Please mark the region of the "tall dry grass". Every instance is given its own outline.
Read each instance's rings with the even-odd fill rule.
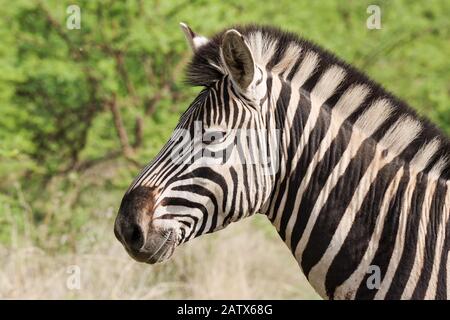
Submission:
[[[172,258],[167,262],[152,266],[138,263],[130,259],[112,233],[112,220],[102,225],[86,229],[86,238],[91,231],[96,233],[96,242],[80,243],[76,253],[49,253],[20,241],[8,247],[0,246],[0,298],[5,299],[170,299],[178,298],[185,299],[314,299],[319,298],[301,274],[296,262],[285,245],[265,228],[261,228],[262,217],[256,217],[234,224],[222,231],[196,239],[178,248]],[[71,275],[68,270],[74,265],[80,268],[80,289],[68,289],[67,282]],[[254,219],[259,220],[256,225]]]

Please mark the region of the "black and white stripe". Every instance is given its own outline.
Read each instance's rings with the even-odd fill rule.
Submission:
[[[213,128],[226,132],[221,148],[229,146],[225,140],[233,140],[232,132],[236,129],[268,129],[266,140],[267,154],[279,160],[278,170],[270,175],[264,174],[260,166],[234,162],[215,166],[206,166],[195,160],[183,165],[171,163],[169,156],[182,136],[175,131],[171,139],[151,164],[144,169],[131,186],[127,193],[144,186],[157,190],[154,217],[179,230],[178,237],[180,243],[202,234],[219,230],[231,222],[256,213],[266,214],[294,255],[309,281],[322,297],[334,299],[445,299],[449,297],[450,201],[450,141],[446,136],[397,98],[353,68],[317,46],[292,34],[271,27],[251,26],[237,27],[220,33],[208,40],[195,41],[196,35],[187,26],[183,25],[195,53],[188,70],[188,82],[206,87],[182,117],[177,128],[194,132],[193,123],[201,120],[203,133]],[[369,266],[376,266],[381,270],[380,289],[370,289],[367,284]],[[244,157],[250,157],[252,146],[263,141],[242,141]],[[253,79],[247,89],[242,85],[252,68]],[[236,57],[226,57],[233,50],[239,53]],[[273,134],[277,129],[280,133],[278,141]]]

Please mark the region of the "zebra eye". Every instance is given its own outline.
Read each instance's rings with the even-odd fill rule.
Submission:
[[[206,132],[203,136],[203,143],[207,144],[208,145],[216,143],[219,143],[226,135],[227,134],[223,131],[208,131],[210,132]]]

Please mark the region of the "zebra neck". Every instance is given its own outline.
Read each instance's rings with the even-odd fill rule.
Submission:
[[[307,92],[301,92],[297,98],[286,84],[282,84],[276,107],[277,125],[282,130],[281,143],[281,166],[276,178],[276,184],[266,213],[293,254],[311,283],[323,298],[408,298],[441,297],[447,294],[446,278],[449,241],[450,192],[449,183],[415,170],[394,154],[389,153],[373,140],[367,139],[349,125],[334,118],[327,108],[317,108]],[[371,270],[380,271],[380,288],[371,288],[367,283]],[[298,104],[293,114],[289,111],[293,101]]]

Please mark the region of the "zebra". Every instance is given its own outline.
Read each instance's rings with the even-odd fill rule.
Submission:
[[[325,299],[446,299],[450,297],[450,181],[450,141],[445,134],[399,99],[352,66],[317,45],[294,34],[272,26],[256,25],[240,25],[227,28],[210,38],[199,35],[182,22],[181,27],[193,52],[186,74],[188,84],[204,88],[182,116],[170,139],[158,154],[137,176],[123,197],[114,227],[116,237],[134,260],[151,264],[167,260],[179,245],[201,235],[217,231],[231,223],[256,214],[266,215],[290,250],[313,288]],[[241,159],[247,160],[255,145],[268,160],[260,163],[230,160],[232,156],[218,152],[235,148],[237,139],[241,148]],[[253,139],[235,134],[236,129],[250,130],[254,129],[260,133]],[[211,154],[193,152],[197,146],[212,147]],[[368,286],[373,275],[372,270],[378,271],[378,285]],[[192,139],[196,132],[202,135],[203,139]],[[209,158],[220,161],[210,163],[205,158]]]

